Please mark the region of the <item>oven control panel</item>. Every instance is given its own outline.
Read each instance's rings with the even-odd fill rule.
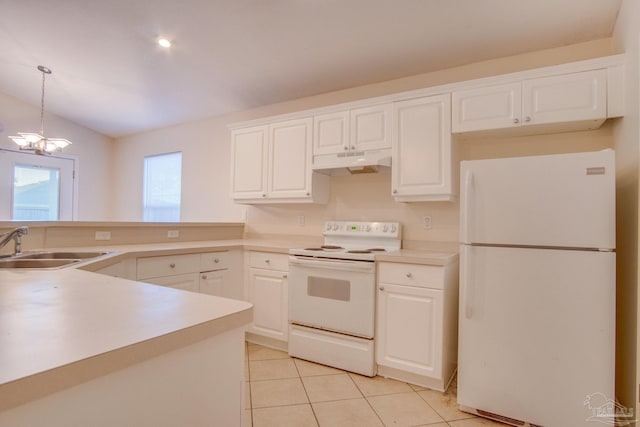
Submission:
[[[369,236],[373,237],[377,236],[381,237],[396,238],[400,238],[401,226],[399,222],[371,222],[349,221],[330,221],[325,224],[324,233],[322,233],[326,236]]]

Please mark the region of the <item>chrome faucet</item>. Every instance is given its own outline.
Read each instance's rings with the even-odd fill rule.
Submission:
[[[13,255],[19,255],[21,252],[21,237],[29,233],[29,230],[27,226],[21,226],[23,227],[18,227],[11,231],[0,235],[0,249],[7,245],[11,240],[15,240],[15,247]]]

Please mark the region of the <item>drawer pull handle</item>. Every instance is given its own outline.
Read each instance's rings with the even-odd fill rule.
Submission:
[[[264,262],[268,264],[269,262],[270,264],[270,259],[266,259]]]
[[[413,276],[411,272],[407,273],[406,272],[406,277],[408,278],[412,278]]]
[[[214,261],[214,263],[219,263],[219,259],[217,258],[215,258]]]
[[[380,286],[379,289],[380,291],[384,291],[385,290],[384,286]]]
[[[284,279],[285,279],[289,276],[286,274],[285,274],[281,277]]]
[[[169,268],[175,268],[176,266],[176,264],[175,263],[171,263],[169,266],[171,267]]]
[[[206,275],[202,275],[202,279],[205,280],[207,279],[207,276]]]

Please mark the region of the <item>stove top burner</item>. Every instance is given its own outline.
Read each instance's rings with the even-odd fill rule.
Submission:
[[[372,251],[368,249],[363,249],[365,250],[348,250],[347,253],[360,254],[365,254],[372,253]]]
[[[341,246],[333,245],[323,245],[319,248],[321,248],[321,250],[333,250],[337,251],[345,249]]]

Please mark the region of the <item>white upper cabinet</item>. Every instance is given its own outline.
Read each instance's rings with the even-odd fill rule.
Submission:
[[[392,193],[396,201],[449,201],[455,199],[457,187],[455,179],[457,173],[456,164],[453,160],[451,138],[450,94],[446,94],[397,102],[393,104],[393,136]]]
[[[385,149],[391,148],[391,104],[387,103],[355,109],[324,114],[314,116],[313,156],[317,156]]]
[[[550,77],[524,80],[522,84],[523,96],[523,118],[524,124],[539,124],[559,122],[571,122],[585,120],[595,120],[600,119],[604,120],[607,116],[607,70],[595,70],[593,71],[568,74]]]
[[[526,79],[520,81],[453,92],[452,114],[453,118],[452,129],[453,133],[485,130],[559,124],[561,125],[548,128],[556,131],[598,128],[607,117],[607,70],[602,69],[546,77]]]
[[[338,112],[314,116],[314,127],[313,150],[313,154],[316,155],[340,153],[349,149],[349,111]]]
[[[284,203],[307,202],[325,203],[328,199],[328,177],[311,173],[313,120],[311,117],[277,122],[268,125],[232,130],[232,195],[234,200],[247,203]]]
[[[259,199],[266,196],[267,163],[268,159],[267,154],[267,148],[268,126],[257,126],[249,128],[233,130],[231,135],[232,139],[231,155],[232,167],[232,175],[231,180],[233,199]]]
[[[350,115],[351,122],[350,137],[350,149],[360,151],[383,149],[391,147],[391,104],[383,104],[351,110]]]

